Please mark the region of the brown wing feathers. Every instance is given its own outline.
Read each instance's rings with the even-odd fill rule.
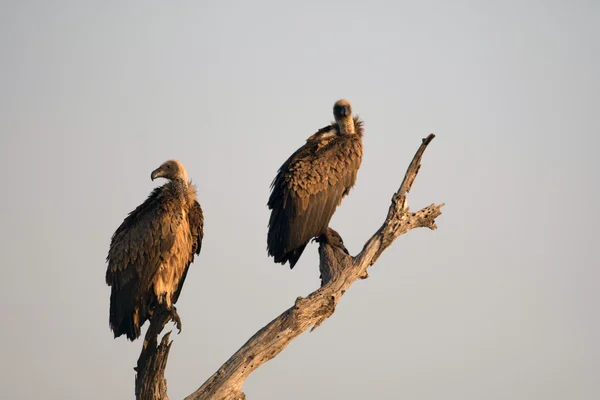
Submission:
[[[108,258],[108,266],[106,276],[106,283],[112,287],[109,316],[110,327],[115,332],[115,338],[125,333],[131,341],[140,336],[140,317],[144,319],[143,311],[146,307],[145,297],[140,295],[140,291],[146,290],[154,269],[158,268],[159,263],[156,243],[160,244],[161,230],[155,229],[160,227],[160,222],[155,211],[159,206],[160,188],[156,188],[145,202],[130,213],[112,237]],[[146,234],[141,234],[142,230]]]

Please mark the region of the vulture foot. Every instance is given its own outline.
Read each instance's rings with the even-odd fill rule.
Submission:
[[[175,323],[178,330],[179,335],[180,334],[182,329],[182,323],[179,315],[178,314],[175,306],[172,306],[169,310],[170,316],[172,321]]]

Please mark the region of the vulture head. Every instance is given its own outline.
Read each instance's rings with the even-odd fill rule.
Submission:
[[[338,122],[338,121],[352,116],[352,109],[351,105],[347,100],[343,99],[337,101],[334,105],[333,110],[335,121]]]
[[[183,165],[179,161],[175,160],[168,160],[162,164],[156,169],[151,173],[151,179],[153,180],[157,178],[163,178],[171,180],[180,179],[184,180],[184,182],[188,182],[188,176],[186,170]]]
[[[335,121],[340,129],[340,134],[354,134],[355,132],[354,120],[353,120],[351,103],[344,99],[342,99],[337,101],[334,105],[333,110]]]

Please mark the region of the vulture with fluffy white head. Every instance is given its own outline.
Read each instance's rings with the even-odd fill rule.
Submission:
[[[307,139],[306,143],[288,158],[279,170],[271,186],[272,191],[267,205],[271,212],[268,229],[267,248],[269,255],[274,257],[274,262],[284,264],[289,261],[290,268],[294,267],[309,241],[324,234],[337,207],[355,184],[358,170],[361,164],[363,151],[362,145],[363,123],[357,116],[353,116],[350,103],[343,99],[336,102],[333,108],[335,122],[319,130]]]
[[[200,252],[203,236],[203,215],[201,207],[197,200],[195,188],[189,180],[185,168],[178,160],[168,160],[150,174],[152,180],[161,177],[170,181],[153,190],[146,201],[129,214],[113,235],[107,259],[106,283],[111,287],[109,322],[115,338],[125,334],[131,342],[140,336],[142,324],[150,318],[157,307],[165,307],[181,331],[181,321],[174,306],[180,295],[190,265]]]

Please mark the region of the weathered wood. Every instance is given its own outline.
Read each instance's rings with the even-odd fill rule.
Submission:
[[[168,322],[173,319],[180,326],[179,320],[175,310],[170,312],[163,308],[156,309],[150,319],[150,325],[146,333],[142,350],[136,366],[135,392],[137,400],[168,400],[166,379],[164,378],[164,374],[172,341],[169,341],[171,332],[166,333],[162,338],[159,346],[158,343],[158,336]]]
[[[435,135],[430,134],[422,143],[409,166],[399,190],[395,193],[386,219],[381,227],[367,242],[360,253],[355,257],[350,256],[344,246],[340,236],[330,228],[319,240],[319,249],[322,286],[305,298],[297,297],[295,304],[265,326],[252,337],[198,389],[185,400],[233,400],[246,399],[241,390],[244,382],[255,369],[276,356],[295,338],[311,326],[313,330],[334,313],[337,303],[348,288],[358,279],[368,277],[367,270],[396,238],[412,229],[422,227],[436,229],[435,219],[440,215],[443,204],[432,204],[414,213],[409,212],[406,197],[419,171],[421,158],[426,148]]]

